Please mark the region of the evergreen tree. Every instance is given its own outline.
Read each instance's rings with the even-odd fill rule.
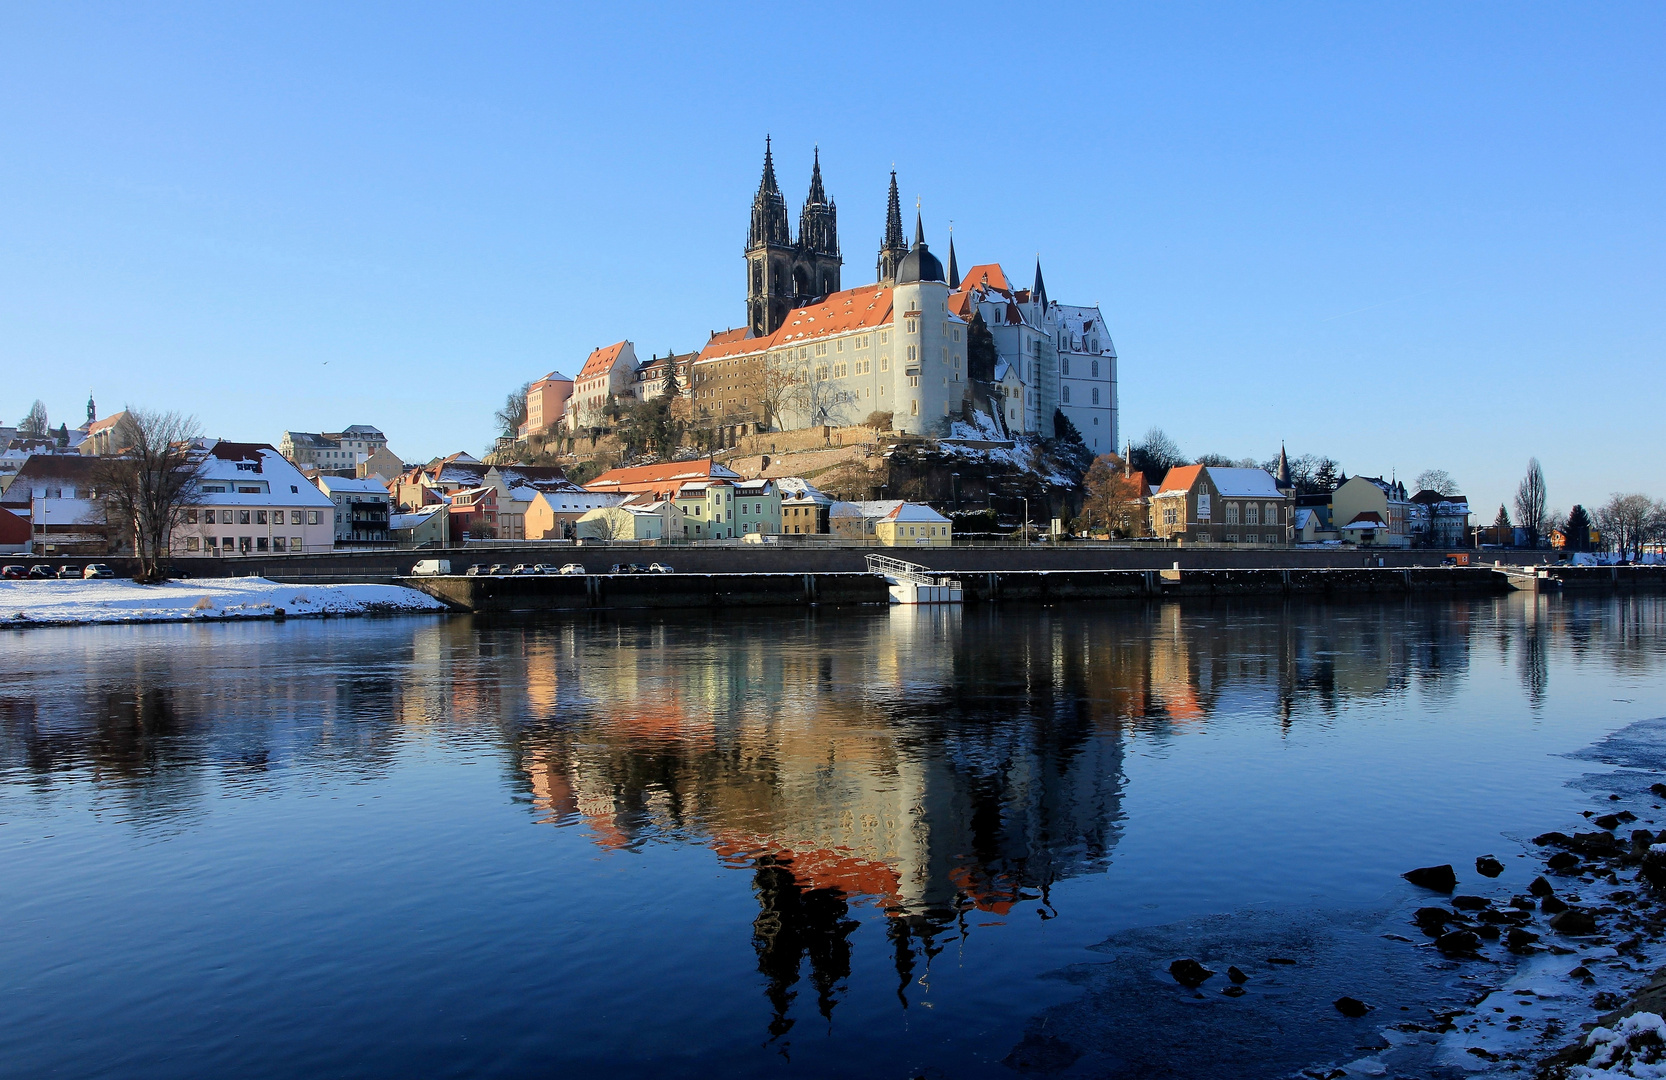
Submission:
[[[1589,549],[1591,522],[1589,514],[1580,504],[1576,504],[1570,512],[1564,530],[1567,551],[1584,551]]]
[[[1063,441],[1075,443],[1079,445],[1085,444],[1080,432],[1064,413],[1060,409],[1056,409],[1053,420],[1055,437]]]
[[[967,373],[970,380],[993,381],[997,355],[994,339],[980,312],[975,312],[967,332]]]
[[[1513,528],[1509,515],[1504,505],[1501,503],[1496,519],[1495,517],[1494,528],[1508,532]]]
[[[667,373],[661,397],[667,400],[674,399],[679,393],[681,388],[678,379],[676,365],[676,355],[673,351],[668,353],[667,364]]]

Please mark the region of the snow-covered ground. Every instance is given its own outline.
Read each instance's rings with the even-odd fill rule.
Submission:
[[[258,577],[177,580],[158,585],[140,585],[127,580],[0,581],[0,627],[61,624],[275,617],[280,611],[286,616],[445,611],[444,605],[426,594],[400,586],[361,584],[317,585],[286,585]]]

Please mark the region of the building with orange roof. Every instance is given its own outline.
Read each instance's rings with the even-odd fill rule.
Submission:
[[[1169,469],[1150,503],[1151,534],[1161,538],[1201,542],[1282,545],[1289,543],[1294,502],[1289,490],[1280,490],[1271,474],[1260,468],[1225,468],[1190,464]]]
[[[559,371],[553,371],[529,385],[526,397],[526,421],[517,433],[521,439],[546,434],[563,420],[569,400],[575,389],[574,380]]]
[[[574,380],[573,390],[566,407],[567,426],[571,430],[602,426],[604,409],[610,397],[617,401],[623,399],[629,392],[637,365],[633,344],[627,340],[595,349],[588,357]]]

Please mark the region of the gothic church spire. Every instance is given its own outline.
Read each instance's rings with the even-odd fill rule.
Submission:
[[[762,246],[789,246],[791,239],[785,202],[776,180],[769,137],[766,135],[766,149],[760,186],[754,198],[748,242],[748,250]]]
[[[952,227],[951,222],[950,231],[948,266],[948,284],[951,290],[957,290],[960,285],[960,277],[958,269],[954,245]]]
[[[904,237],[896,173],[894,168],[891,173],[885,234],[880,247],[878,259],[878,279],[883,284],[891,284],[895,282],[898,265],[907,253],[907,245]]]

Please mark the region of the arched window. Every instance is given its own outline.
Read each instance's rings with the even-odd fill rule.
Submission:
[[[1063,403],[1070,403],[1070,386],[1063,386],[1061,392]]]
[[[1228,502],[1225,507],[1225,523],[1228,525],[1237,525],[1239,522],[1239,505],[1235,502]]]
[[[1244,525],[1257,525],[1260,523],[1259,518],[1259,505],[1252,503],[1248,503],[1245,507]]]
[[[1100,390],[1097,386],[1092,389],[1092,403],[1096,405],[1100,404]]]
[[[1061,357],[1061,375],[1068,376],[1070,375],[1069,362],[1069,357]]]
[[[1100,372],[1100,367],[1098,359],[1091,362],[1091,376],[1098,379]]]

